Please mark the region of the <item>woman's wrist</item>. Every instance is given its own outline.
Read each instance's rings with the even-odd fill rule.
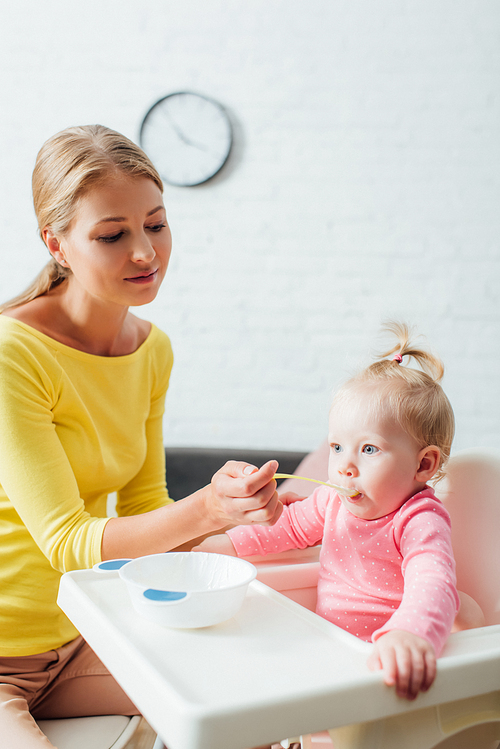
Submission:
[[[181,547],[188,547],[192,540],[222,531],[227,525],[214,513],[209,511],[211,494],[209,488],[205,487],[186,498],[158,509],[138,515],[114,518],[110,518],[104,529],[101,550],[103,560],[124,557],[134,558],[140,556],[168,551]]]
[[[200,520],[205,520],[207,527],[202,533],[211,533],[224,528],[231,523],[231,519],[223,512],[218,498],[211,483],[203,487],[199,490],[193,496],[197,495],[197,500],[200,504]]]
[[[274,460],[259,469],[245,464],[231,461],[215,474],[210,485],[203,487],[184,499],[156,510],[135,516],[111,518],[105,526],[102,542],[102,559],[134,557],[171,550],[187,544],[197,538],[221,531],[231,525],[246,524],[272,525],[278,518],[282,509],[276,490],[276,483],[273,478],[277,465]]]

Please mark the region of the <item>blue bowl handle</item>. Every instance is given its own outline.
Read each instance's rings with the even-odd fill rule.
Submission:
[[[159,602],[175,603],[187,597],[189,593],[182,591],[170,591],[154,589],[147,589],[143,592],[143,596],[150,601]]]
[[[117,571],[126,564],[133,560],[124,558],[123,559],[119,559],[104,561],[97,564],[93,566],[93,570],[99,572],[108,572]]]

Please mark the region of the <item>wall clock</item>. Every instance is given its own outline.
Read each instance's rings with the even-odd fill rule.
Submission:
[[[232,130],[230,121],[224,108],[216,101],[200,94],[189,92],[176,92],[163,97],[152,106],[145,116],[140,129],[140,143],[155,165],[163,179],[170,184],[180,186],[194,186],[206,182],[218,173],[227,160],[232,146]]]

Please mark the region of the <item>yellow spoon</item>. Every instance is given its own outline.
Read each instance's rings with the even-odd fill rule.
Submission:
[[[276,473],[274,476],[275,479],[284,479],[288,478],[297,479],[303,480],[327,486],[330,488],[332,488],[340,494],[350,497],[354,497],[360,494],[357,490],[350,490],[343,487],[332,484],[314,479],[300,476],[287,474],[283,473]]]

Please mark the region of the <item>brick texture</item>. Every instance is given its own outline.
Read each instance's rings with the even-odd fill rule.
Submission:
[[[236,145],[223,173],[204,186],[188,189],[166,187],[165,198],[174,238],[174,253],[162,293],[151,306],[138,311],[171,334],[176,358],[165,420],[166,444],[309,450],[324,438],[332,389],[383,344],[378,334],[384,318],[403,319],[416,326],[446,362],[445,387],[457,414],[456,448],[497,445],[500,428],[498,373],[500,362],[500,168],[500,48],[500,5],[494,0],[260,0],[151,0],[146,4],[130,0],[89,0],[78,2],[19,0],[2,10],[0,149],[0,222],[3,237],[0,299],[20,291],[47,258],[37,234],[30,199],[30,175],[36,152],[46,137],[68,125],[100,121],[137,139],[142,116],[156,99],[172,91],[188,88],[214,97],[227,107],[233,122]]]

